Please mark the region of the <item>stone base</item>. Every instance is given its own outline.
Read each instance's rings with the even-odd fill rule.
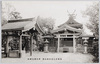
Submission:
[[[19,58],[21,58],[21,53],[19,53]]]
[[[48,53],[50,51],[44,51],[44,53]]]
[[[8,56],[9,58],[9,54],[7,53],[5,53],[7,58]]]
[[[85,54],[87,54],[87,52],[82,52]]]

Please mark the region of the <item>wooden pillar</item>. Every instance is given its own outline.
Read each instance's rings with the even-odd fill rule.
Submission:
[[[57,52],[59,52],[60,42],[60,38],[58,36],[58,41]]]
[[[76,42],[75,35],[73,35],[73,51],[75,54],[76,50]]]
[[[31,35],[30,47],[30,56],[32,56],[33,44],[33,36]]]
[[[9,37],[7,35],[6,47],[6,57],[8,57],[9,49],[8,45],[9,43]]]
[[[19,46],[19,57],[21,57],[21,53],[22,47],[22,35],[20,35],[20,39]]]
[[[54,38],[52,38],[53,46],[54,48],[55,46],[54,42],[55,44],[54,39]]]
[[[81,43],[83,46],[83,42],[81,37]]]

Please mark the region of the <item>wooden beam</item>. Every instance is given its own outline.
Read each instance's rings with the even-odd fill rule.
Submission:
[[[29,36],[31,35],[22,34],[22,36]]]
[[[5,35],[3,33],[3,36],[20,36],[16,34],[11,34]]]
[[[6,48],[6,57],[8,57],[9,51],[9,46],[8,48],[9,40],[9,36],[7,36]]]
[[[21,53],[22,47],[22,35],[20,35],[20,39],[19,46],[19,57],[21,57]]]
[[[80,35],[80,33],[65,33],[67,34],[64,33],[62,34],[54,34],[57,35]]]
[[[76,42],[75,35],[73,35],[73,51],[75,54],[76,50]]]
[[[58,37],[61,38],[74,38],[72,37]],[[54,38],[59,38],[57,37],[56,37]]]
[[[58,38],[58,42],[57,51],[59,54],[59,50],[60,48],[59,49],[60,45],[60,38]]]
[[[31,35],[30,47],[30,56],[32,56],[33,44],[33,36]]]

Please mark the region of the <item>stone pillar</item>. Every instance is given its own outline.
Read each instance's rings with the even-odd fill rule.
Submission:
[[[22,35],[20,35],[20,39],[19,46],[19,56],[21,59],[21,55],[22,45]]]
[[[59,53],[60,42],[60,38],[58,36],[58,41],[57,52]]]
[[[76,42],[75,35],[73,35],[73,51],[75,54],[76,50]]]

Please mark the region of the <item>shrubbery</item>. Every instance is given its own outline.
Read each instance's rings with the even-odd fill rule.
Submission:
[[[99,62],[99,48],[98,41],[95,41],[97,42],[93,44],[93,48],[91,53],[95,58],[92,60],[96,63]]]

